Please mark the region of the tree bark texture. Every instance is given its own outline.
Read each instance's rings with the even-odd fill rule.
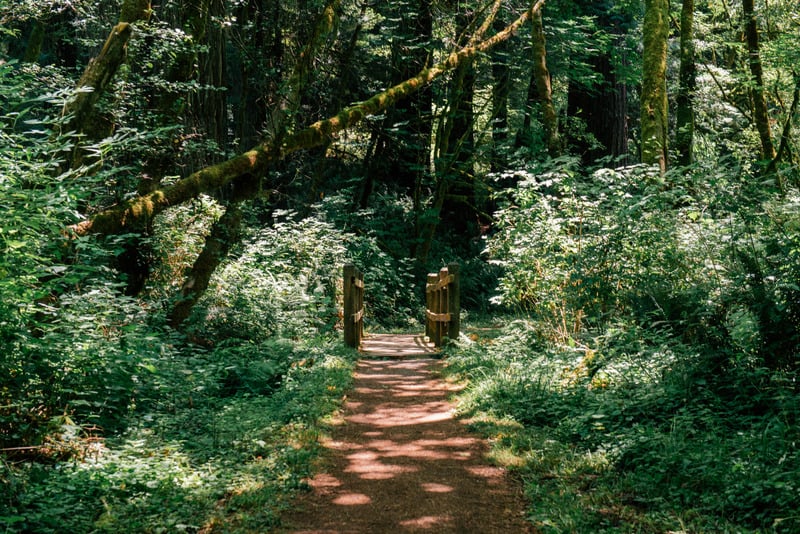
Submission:
[[[681,14],[680,57],[679,87],[676,101],[677,105],[676,114],[676,148],[679,165],[690,165],[693,161],[693,143],[695,123],[694,108],[694,96],[696,88],[696,74],[694,32],[694,0],[683,0]]]
[[[490,50],[516,33],[543,4],[543,0],[537,0],[532,7],[502,31],[472,46],[468,46],[451,53],[439,64],[424,69],[415,76],[384,91],[364,101],[341,110],[337,115],[314,123],[306,128],[287,136],[278,148],[269,142],[260,143],[253,148],[224,162],[207,167],[171,185],[132,199],[120,205],[97,214],[90,219],[71,226],[68,231],[74,235],[101,234],[118,234],[126,231],[143,221],[148,221],[164,210],[192,199],[203,193],[212,192],[241,177],[251,180],[258,180],[263,177],[270,163],[297,151],[321,145],[337,133],[355,125],[368,116],[380,113],[424,87],[447,72],[451,71],[462,62],[473,58]]]
[[[492,87],[492,147],[491,168],[492,172],[499,172],[507,167],[507,149],[509,120],[508,119],[508,101],[511,89],[511,70],[508,62],[509,42],[505,42],[494,50],[491,57],[493,83]],[[495,25],[502,29],[503,24],[500,20],[496,20]]]
[[[753,115],[761,143],[761,158],[772,160],[776,155],[769,123],[769,115],[766,100],[763,76],[763,67],[761,62],[758,25],[754,7],[754,0],[742,0],[745,34],[749,57],[749,66],[753,80],[752,97]]]
[[[194,306],[208,287],[211,278],[216,269],[227,255],[233,245],[237,244],[240,237],[242,214],[240,203],[232,202],[227,208],[221,217],[213,224],[202,251],[195,261],[182,287],[180,296],[168,315],[168,324],[174,328],[178,328],[189,316]]]
[[[92,59],[77,84],[78,91],[74,98],[66,104],[63,111],[63,115],[73,115],[63,130],[83,133],[90,124],[95,105],[111,83],[117,71],[125,58],[127,43],[132,34],[132,26],[126,22],[121,22],[113,28],[102,49],[98,56]]]
[[[668,141],[668,104],[666,83],[667,49],[669,25],[669,0],[646,0],[643,27],[643,60],[641,110],[641,159],[644,164],[658,164],[663,174],[667,167]]]
[[[551,157],[558,157],[561,153],[561,143],[558,128],[558,118],[553,102],[550,75],[547,65],[546,43],[541,9],[532,16],[531,25],[533,64],[533,75],[535,79],[542,112],[542,120],[544,128],[548,152]]]

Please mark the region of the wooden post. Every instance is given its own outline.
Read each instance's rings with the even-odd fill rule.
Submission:
[[[363,333],[363,277],[357,268],[351,264],[346,264],[343,269],[343,284],[344,304],[343,309],[344,341],[347,346],[357,348],[360,346]]]
[[[452,280],[448,287],[448,313],[450,313],[450,321],[448,327],[448,337],[451,339],[458,339],[460,332],[460,281],[459,264],[455,263],[450,263],[447,268],[450,276],[452,276]]]
[[[440,269],[438,277],[439,279],[437,295],[438,299],[437,314],[448,314],[448,296],[447,285],[448,271],[447,267]],[[447,321],[440,320],[437,321],[437,346],[440,346],[447,335]]]
[[[426,317],[425,321],[426,335],[436,347],[441,346],[444,336],[452,339],[457,339],[460,332],[460,297],[459,264],[451,263],[437,273],[427,275],[426,284]]]
[[[428,314],[428,312],[433,312],[434,308],[433,301],[434,303],[434,289],[438,281],[438,276],[435,274],[427,274],[426,295],[426,306],[425,329],[425,334],[430,340],[434,340],[434,335],[435,323]]]
[[[365,291],[364,280],[364,274],[359,269],[355,284],[357,288],[357,295],[358,297],[357,301],[358,317],[354,320],[356,323],[356,330],[358,347],[360,347],[364,336],[364,295]]]

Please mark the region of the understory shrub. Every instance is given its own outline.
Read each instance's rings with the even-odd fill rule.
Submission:
[[[510,173],[520,184],[502,194],[505,206],[497,213],[498,231],[488,239],[486,253],[502,270],[495,303],[535,316],[550,331],[549,337],[559,342],[577,341],[588,332],[599,332],[618,321],[661,331],[690,343],[713,345],[717,361],[712,367],[741,364],[741,358],[755,358],[773,370],[797,368],[800,319],[797,263],[785,259],[797,256],[800,214],[797,191],[780,198],[754,188],[740,169],[679,169],[662,177],[651,168],[640,166],[616,170],[602,169],[584,177],[569,158]]]
[[[374,235],[367,229],[356,234],[327,220],[342,199],[334,197],[317,207],[313,214],[305,216],[289,211],[275,211],[273,225],[252,232],[213,277],[211,286],[198,305],[191,328],[199,337],[214,340],[234,338],[258,341],[272,337],[299,338],[321,334],[331,336],[341,325],[341,277],[344,264],[353,262],[363,271],[368,289],[365,302],[367,327],[407,325],[414,322],[418,299],[409,288],[413,287],[413,265],[411,259],[394,259],[385,252]],[[341,219],[336,224],[346,224]]]
[[[277,527],[279,514],[309,474],[318,450],[318,436],[324,429],[324,418],[337,408],[350,382],[355,352],[317,338],[301,345],[280,342],[234,344],[208,351],[189,346],[153,362],[154,368],[141,388],[140,413],[135,425],[116,437],[81,442],[82,456],[57,464],[26,463],[12,468],[0,463],[1,504],[0,523],[6,532],[141,532],[196,531],[224,525],[226,531],[260,531]]]
[[[468,386],[460,393],[459,412],[478,421],[488,418],[497,422],[483,426],[498,449],[505,447],[512,452],[497,452],[501,458],[516,457],[512,462],[526,480],[533,521],[545,532],[582,531],[662,532],[669,530],[751,532],[794,532],[800,524],[797,513],[800,460],[798,421],[800,406],[796,392],[796,372],[737,368],[713,382],[704,368],[708,357],[672,337],[634,327],[629,335],[613,331],[595,342],[598,352],[585,346],[548,344],[539,325],[523,320],[511,321],[498,338],[470,340],[463,336],[457,345],[450,347],[446,362],[448,375],[467,380]],[[741,390],[734,399],[727,388]]]

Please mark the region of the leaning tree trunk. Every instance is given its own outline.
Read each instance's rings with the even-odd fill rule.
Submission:
[[[213,274],[230,250],[240,240],[242,213],[239,202],[231,202],[219,220],[212,225],[211,231],[207,237],[202,251],[195,261],[184,282],[178,299],[168,314],[168,324],[174,328],[178,328],[190,315],[193,308],[208,287]]]
[[[666,83],[667,51],[669,24],[669,0],[646,0],[643,27],[643,60],[641,110],[641,135],[642,139],[641,156],[642,162],[648,164],[658,164],[662,173],[666,172],[668,148],[668,107]]]
[[[62,128],[63,132],[74,132],[78,134],[87,134],[91,138],[98,138],[100,132],[92,131],[96,121],[96,104],[111,84],[119,68],[125,60],[127,44],[132,34],[132,23],[142,20],[147,20],[151,13],[150,0],[126,0],[122,7],[119,22],[112,30],[98,56],[91,60],[77,84],[78,93],[64,106],[63,116],[71,116]],[[80,147],[76,147],[69,162],[70,168],[76,168],[82,163],[83,153]]]
[[[140,20],[146,20],[150,14],[150,0],[127,0],[123,5],[119,22],[112,30],[99,55],[91,60],[77,84],[78,94],[64,106],[63,115],[72,115],[63,130],[79,133],[83,133],[89,122],[97,102],[111,83],[117,71],[125,59],[127,43],[132,34],[131,24]]]
[[[516,33],[543,4],[543,0],[537,0],[532,7],[501,32],[476,44],[467,46],[450,54],[439,64],[424,69],[415,76],[380,93],[367,100],[344,109],[334,116],[314,123],[306,128],[287,136],[278,147],[268,142],[260,143],[250,150],[221,163],[205,168],[171,185],[129,200],[122,204],[99,213],[88,220],[69,226],[68,233],[78,236],[92,234],[120,234],[142,221],[149,220],[165,210],[195,198],[204,193],[215,191],[238,178],[248,181],[258,181],[263,177],[270,163],[278,160],[291,153],[323,144],[334,134],[358,124],[366,117],[383,112],[400,100],[413,94],[444,74],[453,70],[463,61],[469,60],[490,50]]]

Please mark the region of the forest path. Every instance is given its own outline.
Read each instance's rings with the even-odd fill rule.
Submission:
[[[438,378],[441,361],[429,357],[434,350],[419,337],[375,336],[364,341],[365,357],[358,363],[353,388],[343,408],[343,418],[323,445],[328,449],[322,471],[308,482],[313,490],[297,499],[293,510],[284,516],[285,532],[300,534],[323,533],[379,533],[402,532],[468,533],[514,533],[533,532],[532,526],[523,520],[524,506],[519,485],[509,477],[504,469],[492,465],[486,458],[487,444],[454,418],[448,396],[458,388]]]

